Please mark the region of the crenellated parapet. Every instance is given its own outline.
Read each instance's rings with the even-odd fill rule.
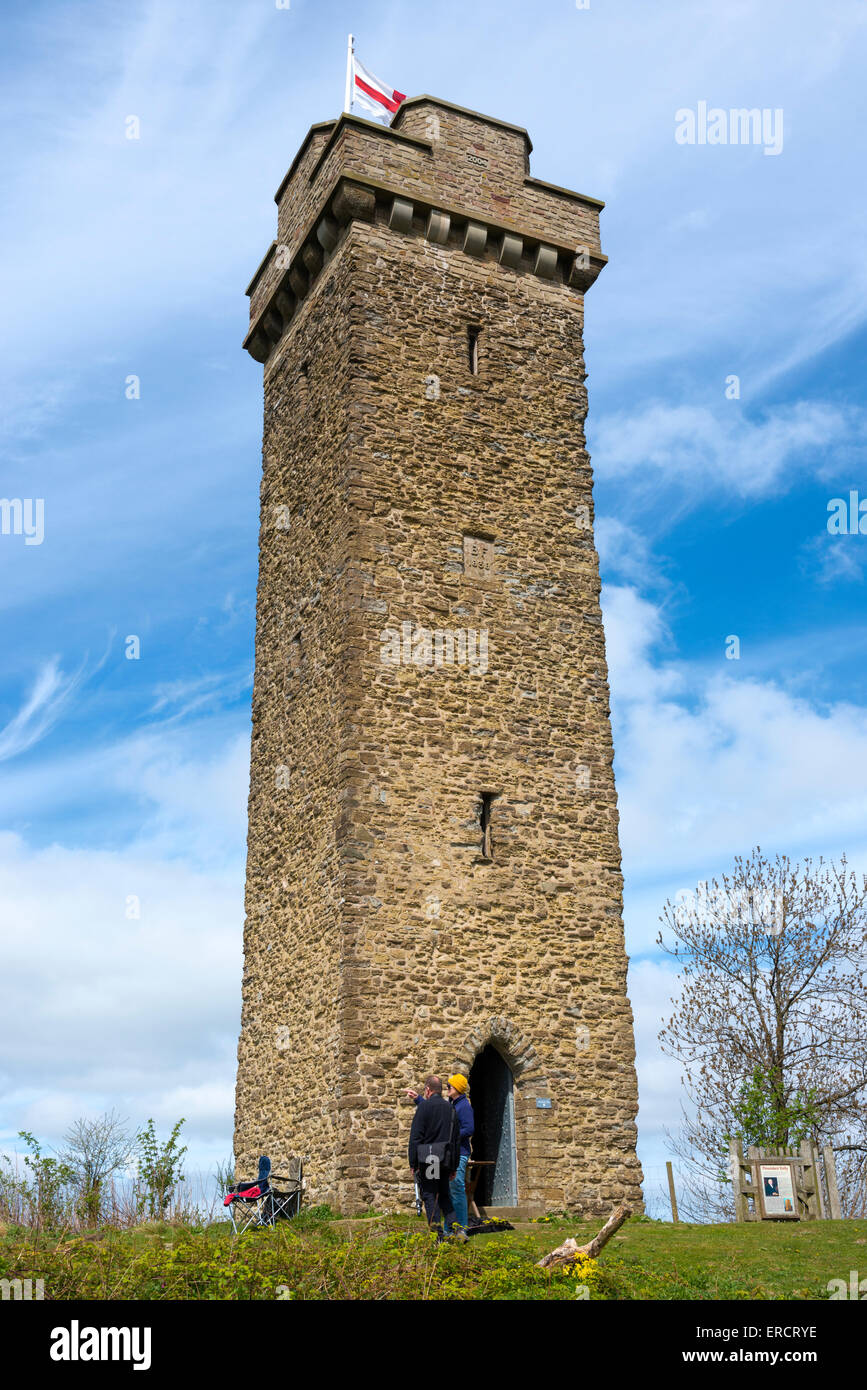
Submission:
[[[599,201],[535,179],[529,175],[529,138],[524,130],[427,96],[404,103],[391,128],[350,116],[313,126],[277,194],[279,231],[250,283],[251,324],[243,345],[257,361],[266,363],[355,221],[381,224],[399,235],[424,239],[429,243],[496,264],[511,273],[533,275],[583,293],[594,282],[607,260],[599,247]]]

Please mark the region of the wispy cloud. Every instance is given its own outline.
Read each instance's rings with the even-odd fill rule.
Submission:
[[[60,668],[59,657],[54,657],[42,666],[28,696],[18,712],[0,732],[0,761],[15,757],[38,743],[57,723],[84,675],[85,663],[71,676],[65,676]]]
[[[863,583],[867,563],[867,538],[859,535],[833,535],[825,533],[812,539],[802,547],[800,558],[802,571],[824,586],[829,586],[840,583]]]
[[[235,672],[215,671],[199,677],[158,684],[154,691],[154,700],[150,710],[150,715],[163,715],[165,723],[182,721],[193,715],[200,716],[207,713],[213,713],[236,701],[244,691],[252,687],[252,672],[246,668]]]

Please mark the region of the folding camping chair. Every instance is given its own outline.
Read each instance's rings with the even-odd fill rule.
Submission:
[[[301,1211],[304,1184],[302,1159],[292,1160],[289,1166],[297,1171],[293,1177],[271,1174],[271,1159],[262,1155],[259,1160],[258,1176],[254,1182],[241,1182],[231,1186],[224,1199],[235,1233],[240,1234],[248,1229],[274,1226],[278,1220],[294,1217]],[[287,1184],[287,1188],[274,1187],[274,1183]]]

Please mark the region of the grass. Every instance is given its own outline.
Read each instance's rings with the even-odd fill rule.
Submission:
[[[563,1218],[519,1224],[514,1231],[474,1237],[466,1244],[436,1246],[420,1219],[404,1215],[367,1215],[361,1220],[337,1220],[327,1208],[313,1208],[291,1222],[236,1238],[227,1223],[196,1226],[152,1223],[129,1230],[100,1229],[85,1233],[36,1232],[10,1227],[0,1233],[0,1278],[43,1278],[45,1299],[250,1300],[570,1300],[578,1296],[607,1300],[828,1299],[828,1280],[847,1277],[853,1268],[867,1276],[867,1221],[699,1226],[634,1219],[608,1244],[597,1262],[579,1271],[537,1269],[534,1262],[570,1234],[588,1240],[600,1225]]]

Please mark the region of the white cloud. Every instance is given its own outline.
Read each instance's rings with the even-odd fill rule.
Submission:
[[[601,597],[605,623],[606,649],[612,691],[616,691],[618,700],[640,699],[650,701],[679,690],[682,685],[682,677],[673,663],[663,664],[658,659],[672,649],[672,639],[660,608],[640,595],[633,586],[604,585]],[[655,652],[657,659],[656,665],[651,658]]]
[[[672,1013],[672,1000],[677,1001],[680,992],[677,972],[672,961],[644,959],[630,964],[629,975],[629,993],[635,1020],[635,1031],[638,1062],[642,1133],[645,1140],[659,1139],[665,1125],[671,1126],[679,1098],[681,1068],[678,1062],[661,1054],[657,1041],[659,1030]]]
[[[150,809],[135,840],[135,847],[152,855],[183,858],[201,866],[223,858],[229,852],[240,852],[245,843],[250,751],[249,733],[234,733],[225,746],[194,753],[188,751],[189,728],[155,734],[146,733],[121,745],[114,763],[115,789],[149,803]]]
[[[661,865],[681,876],[687,866],[703,867],[702,877],[736,853],[760,843],[765,848],[781,847],[793,855],[818,846],[853,854],[867,847],[867,726],[862,708],[842,701],[821,709],[772,682],[749,679],[729,670],[715,674],[659,654],[665,631],[661,612],[631,589],[615,589],[603,594],[617,754],[622,846],[628,875],[658,874]]]
[[[676,973],[671,962],[644,959],[630,964],[628,986],[635,1022],[636,1058],[639,1092],[639,1157],[643,1168],[645,1200],[651,1215],[667,1215],[667,1182],[665,1164],[670,1156],[667,1134],[677,1134],[681,1123],[681,1104],[687,1100],[682,1083],[682,1068],[677,1061],[662,1054],[658,1041],[659,1029],[672,1012],[671,998],[676,999],[679,993]]]
[[[652,555],[648,541],[638,530],[614,516],[601,515],[597,512],[594,521],[594,537],[600,561],[600,567],[603,574],[616,574],[618,579],[646,587],[664,582],[661,562]]]
[[[744,413],[739,402],[723,402],[715,412],[705,406],[673,405],[657,400],[633,413],[607,414],[597,428],[594,443],[594,464],[599,476],[608,480],[629,477],[633,497],[666,488],[677,492],[679,505],[689,505],[713,492],[729,491],[739,496],[754,498],[787,491],[797,474],[821,472],[827,450],[834,449],[838,460],[844,450],[860,445],[864,431],[860,412],[817,402],[802,401],[768,411],[760,419],[752,420]]]
[[[4,968],[0,978],[0,1011],[4,1018],[4,1103],[0,1133],[10,1137],[27,1127],[55,1141],[74,1117],[115,1107],[137,1124],[152,1114],[164,1128],[185,1114],[193,1156],[230,1150],[242,955],[245,810],[249,753],[248,739],[236,736],[219,751],[179,756],[180,732],[151,731],[106,753],[96,771],[98,797],[127,789],[141,807],[136,834],[116,850],[28,845],[20,834],[0,833],[0,898],[4,912]],[[80,786],[81,770],[71,773]]]

